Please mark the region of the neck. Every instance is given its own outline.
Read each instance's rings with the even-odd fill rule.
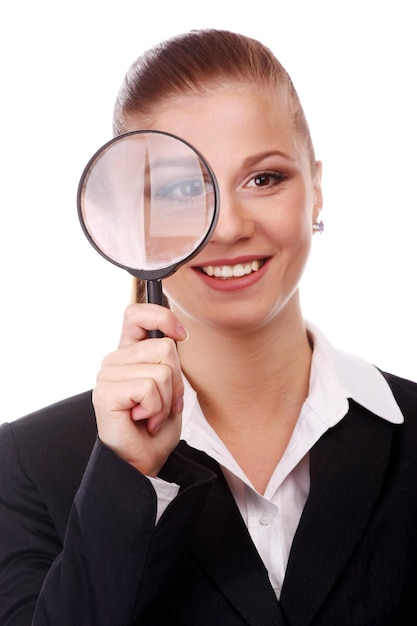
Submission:
[[[197,393],[204,415],[259,493],[263,493],[289,442],[303,403],[308,393],[312,350],[301,314],[298,309],[278,320],[272,321],[263,328],[244,333],[234,333],[211,327],[200,328],[189,320],[184,321],[190,333],[188,341],[179,344],[178,349],[183,371]]]
[[[292,317],[289,322],[273,322],[269,325],[248,333],[233,334],[214,328],[205,327],[203,332],[194,324],[186,324],[190,333],[190,339],[178,346],[179,354],[184,373],[197,393],[207,419],[218,430],[221,422],[222,429],[233,426],[234,421],[238,422],[241,430],[246,415],[248,420],[253,419],[253,407],[257,408],[257,428],[261,427],[259,414],[266,425],[272,420],[276,422],[278,416],[285,416],[294,423],[308,391],[311,357],[311,348],[301,314]]]

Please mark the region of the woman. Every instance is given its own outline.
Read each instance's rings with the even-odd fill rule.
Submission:
[[[307,123],[291,80],[270,51],[257,42],[227,31],[193,31],[158,45],[138,59],[129,70],[116,101],[114,124],[115,135],[137,129],[155,129],[175,134],[192,144],[207,158],[218,179],[221,202],[219,221],[207,247],[163,283],[170,308],[136,302],[126,309],[119,348],[104,359],[95,389],[1,427],[1,624],[70,625],[186,624],[199,625],[355,625],[415,624],[417,617],[417,497],[414,479],[417,468],[417,384],[384,373],[360,359],[337,351],[301,314],[298,287],[315,232],[321,230],[321,166],[315,157]],[[147,331],[158,327],[166,337],[148,340]]]

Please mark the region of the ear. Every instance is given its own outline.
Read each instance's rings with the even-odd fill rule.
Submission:
[[[313,183],[314,200],[313,209],[313,222],[317,221],[321,211],[323,204],[323,197],[321,184],[322,176],[322,161],[316,161],[315,173]]]

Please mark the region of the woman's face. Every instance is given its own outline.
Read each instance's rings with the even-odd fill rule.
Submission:
[[[171,306],[186,326],[191,327],[195,322],[230,330],[243,331],[262,326],[287,314],[292,315],[298,306],[297,287],[310,251],[313,224],[321,208],[320,174],[313,175],[307,149],[302,139],[294,131],[287,108],[278,96],[272,96],[252,85],[232,85],[203,95],[192,95],[157,111],[149,127],[174,134],[186,140],[204,155],[216,175],[220,193],[220,209],[218,222],[210,241],[200,253],[164,282],[164,289]],[[130,117],[129,130],[141,128],[140,117]]]

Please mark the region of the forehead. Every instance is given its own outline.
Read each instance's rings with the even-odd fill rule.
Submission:
[[[256,89],[253,85],[228,83],[198,92],[171,97],[156,105],[150,117],[131,113],[126,121],[127,130],[150,129],[162,131],[174,134],[189,142],[204,154],[213,151],[213,147],[246,151],[253,147],[253,150],[276,147],[277,141],[282,149],[294,150],[295,145],[299,146],[300,140],[295,130],[289,106],[284,95],[270,88]]]
[[[253,84],[230,81],[225,81],[220,83],[210,83],[199,89],[166,96],[152,105],[151,114],[141,115],[139,104],[137,113],[131,112],[125,119],[125,123],[128,130],[155,128],[157,124],[174,124],[182,115],[189,116],[194,123],[196,115],[200,118],[201,122],[208,121],[213,127],[224,118],[235,109],[241,113],[243,109],[252,110],[256,109],[263,115],[267,114],[270,121],[279,119],[291,124],[290,106],[283,92],[269,85],[259,85],[255,88]]]

